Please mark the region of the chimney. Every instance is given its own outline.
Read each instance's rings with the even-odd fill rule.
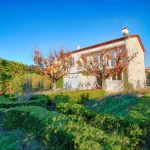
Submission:
[[[123,27],[125,28],[122,28],[122,36],[124,37],[128,36],[129,31],[128,31],[127,27]]]
[[[77,49],[80,49],[80,45],[77,45]]]

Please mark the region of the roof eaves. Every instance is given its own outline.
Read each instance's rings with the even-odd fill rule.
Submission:
[[[86,50],[93,49],[91,48],[96,48],[101,46],[105,46],[111,44],[122,41],[124,41],[126,37],[123,37],[119,38],[112,40],[97,44],[83,48],[75,50],[74,50],[70,53],[75,53],[82,52]],[[145,50],[141,40],[139,36],[140,35],[134,34],[133,35],[129,35],[130,38],[132,38],[136,37],[138,40],[143,51],[144,53],[145,51]]]
[[[138,40],[143,51],[143,52],[147,52],[146,51],[143,45],[139,35],[137,34],[133,34],[129,36],[131,37],[129,38],[134,38],[135,36]]]
[[[124,37],[120,37],[122,38],[119,38],[112,40],[101,43],[90,46],[83,48],[71,51],[73,52],[71,53],[75,53],[80,52],[94,48],[101,47],[99,46],[104,46],[118,42],[123,41],[124,41]]]

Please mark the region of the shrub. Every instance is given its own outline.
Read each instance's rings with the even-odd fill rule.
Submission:
[[[22,128],[28,131],[29,132],[33,132],[36,137],[40,140],[44,142],[47,147],[57,149],[92,149],[90,148],[97,149],[102,149],[106,148],[107,149],[116,148],[116,146],[121,148],[126,147],[128,147],[129,143],[129,141],[127,137],[120,137],[119,135],[111,134],[108,135],[101,130],[91,127],[88,126],[82,122],[72,120],[71,118],[56,112],[50,112],[47,110],[43,108],[36,106],[22,106],[20,107],[12,108],[6,111],[5,124],[8,130],[9,129],[14,129],[18,127]],[[85,145],[88,143],[89,148]]]
[[[56,87],[59,88],[63,88],[63,77],[59,79],[56,83]]]
[[[52,97],[47,96],[49,95],[41,94],[35,94],[31,97],[30,101],[39,99],[43,98],[47,98],[47,105],[51,105],[53,102],[53,101]]]
[[[15,150],[28,149],[29,150],[34,149],[32,150],[39,149],[44,150],[45,148],[41,142],[36,140],[32,133],[25,133],[25,132],[18,129],[14,129],[16,130],[9,131],[3,130],[1,131],[0,142],[0,149],[3,150]]]
[[[3,100],[5,100],[5,97],[4,96],[0,96],[0,101]]]
[[[103,100],[99,101],[96,100],[94,101],[87,102],[86,107],[88,109],[93,110],[100,113],[108,114],[118,116],[122,116],[127,115],[131,107],[137,104],[138,102],[138,97],[136,95],[128,94],[120,94],[116,95],[112,95],[104,98]]]
[[[54,100],[57,95],[60,95],[60,93],[54,93],[52,94],[48,94],[47,97],[49,103],[54,103]]]
[[[100,107],[103,111],[98,114],[94,111],[95,109],[89,110],[91,109],[87,109],[83,106],[78,104],[66,103],[58,103],[56,106],[56,110],[61,113],[71,116],[76,119],[86,123],[92,126],[102,130],[108,133],[116,132],[121,135],[129,137],[130,141],[131,141],[130,146],[130,148],[140,148],[141,146],[145,147],[145,142],[147,137],[150,132],[150,122],[148,118],[150,118],[149,108],[150,106],[145,107],[144,104],[149,104],[150,100],[148,97],[144,97],[138,101],[137,96],[131,95],[127,94],[129,95],[124,95],[121,97],[117,97],[121,95],[107,97],[103,102],[101,107],[100,102],[95,105],[94,105],[95,101],[92,104],[93,106],[98,107]],[[116,113],[115,108],[119,111],[120,111],[124,112],[124,108],[126,111],[126,106],[129,110],[125,113]],[[120,108],[118,107],[111,107],[114,105],[112,104],[117,105],[115,103],[120,104]],[[104,113],[105,109],[109,110]],[[114,113],[113,114],[113,110],[114,108]]]
[[[104,115],[98,114],[95,112],[91,110],[87,110],[84,106],[78,104],[64,103],[60,103],[56,105],[56,109],[57,111],[66,115],[71,115],[76,118],[82,121],[84,121],[92,126],[96,127],[97,128],[101,129],[107,132],[111,132],[117,129],[119,125],[118,124],[119,120],[120,122],[119,118],[105,114]]]
[[[36,94],[32,95],[32,96],[30,100],[31,101],[32,100],[36,100],[44,97],[48,97],[44,94]]]
[[[0,108],[0,117],[4,114],[5,108]]]
[[[34,106],[32,105],[39,106],[46,107],[48,103],[47,97],[43,98],[45,97],[38,99],[39,100],[29,101],[20,102],[16,101],[4,100],[4,99],[0,101],[0,108],[7,108],[19,106]]]
[[[11,94],[6,94],[3,96],[7,99],[14,101],[16,101],[16,98],[15,94],[13,94],[9,93]]]
[[[56,94],[48,95],[48,97],[53,99],[56,104],[58,103],[65,102],[69,102],[73,103],[82,104],[86,102],[87,101],[95,99],[102,97],[104,97],[105,91],[101,90],[92,90],[94,91],[88,90],[84,90],[82,91],[77,91],[63,92],[63,93],[61,92]]]

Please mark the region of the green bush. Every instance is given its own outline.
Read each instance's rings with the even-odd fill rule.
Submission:
[[[105,91],[101,90],[84,90],[80,91],[76,91],[64,92],[62,94],[62,92],[52,95],[48,95],[48,96],[53,98],[53,99],[56,104],[64,102],[69,102],[73,103],[82,104],[86,102],[87,101],[95,99],[102,97],[104,97]]]
[[[4,96],[0,96],[0,101],[3,100],[5,100],[5,97]]]
[[[23,101],[21,102],[17,101],[15,96],[11,94],[7,94],[6,96],[1,96],[0,99],[0,108],[7,108],[19,106],[31,106],[29,105],[34,106],[32,105],[46,107],[47,105],[51,105],[53,102],[54,101],[47,96],[48,95],[42,94],[37,94],[33,95],[29,101]]]
[[[54,93],[46,95],[49,103],[54,103],[54,100],[57,95],[60,95],[60,93]]]
[[[10,94],[5,94],[4,97],[7,98],[14,98],[15,96],[15,94],[14,94],[8,93]]]
[[[44,94],[36,94],[32,95],[32,97],[30,99],[30,101],[35,100],[46,97],[48,97]]]
[[[63,77],[59,79],[56,83],[56,87],[59,88],[63,88]]]
[[[47,98],[47,105],[51,105],[53,102],[53,100],[52,95],[50,98],[48,95],[42,94],[36,94],[32,96],[30,100],[30,101],[35,100],[42,98]]]
[[[32,150],[30,149],[36,150],[34,149],[39,150],[44,150],[45,148],[41,142],[36,140],[32,133],[27,133],[18,129],[14,129],[16,130],[8,131],[4,130],[4,131],[2,130],[0,134],[1,134],[0,139],[0,149],[3,150],[18,150],[25,149]]]
[[[129,137],[130,141],[131,141],[130,146],[130,148],[140,148],[142,145],[143,147],[147,144],[145,142],[147,137],[149,136],[150,130],[150,122],[148,118],[150,118],[150,114],[149,109],[150,105],[146,106],[145,108],[144,103],[145,105],[150,102],[150,99],[145,97],[145,98],[138,100],[136,96],[132,95],[119,95],[115,96],[110,96],[105,99],[102,104],[102,106],[100,104],[95,106],[93,102],[93,106],[97,107],[99,106],[103,111],[105,110],[105,109],[110,111],[109,113],[107,112],[109,111],[97,114],[97,110],[96,113],[93,108],[93,110],[87,109],[83,106],[78,104],[73,104],[68,102],[64,103],[58,103],[56,106],[56,110],[59,112],[72,117],[76,119],[86,123],[92,126],[102,130],[108,133],[116,132],[121,135]],[[114,107],[120,111],[124,112],[124,108],[125,110],[127,106],[129,108],[128,112],[124,114],[119,112],[119,114],[123,114],[122,115],[121,117],[117,112],[117,115],[114,109],[114,113],[112,111],[113,107],[113,103],[115,105]],[[119,109],[118,104],[120,104],[120,108]],[[116,115],[117,116],[113,115],[112,114],[116,114]]]
[[[19,92],[23,89],[25,84],[29,84],[32,89],[43,89],[43,90],[47,89],[51,89],[52,87],[52,82],[46,76],[42,75],[41,76],[37,70],[36,70],[35,66],[28,66],[21,63],[16,62],[12,61],[4,60],[0,59],[0,91],[3,91],[4,93],[5,94],[9,92],[13,93],[14,92]]]
[[[64,103],[60,103],[56,105],[56,111],[57,111],[63,114],[67,115],[71,115],[76,118],[87,123],[88,124],[89,124],[94,127],[101,129],[108,133],[109,132],[115,131],[120,125],[117,123],[123,121],[118,119],[120,118],[117,117],[105,114],[101,115],[103,114],[98,114],[95,112],[91,110],[87,110],[84,106],[78,104]]]
[[[131,107],[137,104],[138,104],[138,97],[136,95],[128,94],[119,94],[117,95],[112,95],[104,98],[104,99],[100,101],[94,100],[96,101],[90,101],[86,103],[86,108],[92,110],[93,110],[99,113],[108,114],[118,116],[122,116],[127,115]]]
[[[0,100],[0,108],[7,108],[19,106],[34,106],[32,105],[46,107],[48,103],[47,97],[44,97],[36,100],[28,101],[19,102],[17,101],[12,101],[8,99],[7,101],[6,99]]]
[[[0,96],[0,117],[3,116],[5,125],[8,129],[13,129],[20,128],[25,129],[28,133],[33,132],[34,136],[44,143],[48,149],[77,149],[81,150],[85,149],[92,149],[96,150],[103,149],[149,149],[150,120],[150,110],[149,112],[150,104],[150,94],[143,97],[139,99],[134,95],[127,94],[111,96],[107,97],[100,101],[98,100],[92,100],[103,96],[105,91],[95,90],[93,91],[87,90],[83,91],[78,91],[60,92],[47,95],[32,95],[31,101],[23,102],[14,102],[9,100],[12,96],[8,96],[6,99],[4,96]],[[43,108],[37,107],[40,106],[45,106],[54,102],[56,103],[56,112],[51,112]],[[37,106],[29,106],[30,105],[39,105]],[[3,108],[11,108],[7,110]],[[14,106],[20,106],[19,108]],[[26,106],[22,106],[23,105],[28,105]],[[12,108],[9,107],[16,107]]]
[[[91,127],[88,126],[82,122],[76,120],[76,121],[72,120],[71,118],[56,112],[50,112],[47,110],[43,108],[36,106],[22,106],[20,107],[12,108],[6,111],[5,124],[8,130],[9,129],[14,129],[18,127],[22,128],[28,131],[29,132],[33,132],[36,137],[41,141],[48,147],[52,149],[97,149],[95,150],[104,149],[114,149],[117,147],[121,148],[130,146],[129,145],[130,140],[126,137],[122,137],[118,135],[114,134],[107,134],[101,130]],[[89,147],[86,146],[87,142]]]
[[[1,116],[2,115],[4,114],[5,108],[0,108],[0,118]]]

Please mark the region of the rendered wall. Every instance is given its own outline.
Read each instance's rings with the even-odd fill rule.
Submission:
[[[144,59],[144,53],[139,43],[137,38],[136,37],[134,38],[130,38],[126,39],[126,48],[127,48],[129,52],[129,56],[134,55],[132,54],[138,52],[136,57],[131,61],[128,67],[128,81],[132,83],[135,89],[142,88],[144,88],[146,84],[145,68]]]
[[[138,88],[138,84],[140,83],[140,88],[146,87],[145,86],[145,80],[146,82],[145,74],[144,55],[143,51],[141,47],[137,38],[136,37],[134,38],[125,38],[125,41],[122,41],[114,43],[104,46],[99,47],[84,51],[73,53],[72,56],[74,59],[74,65],[71,69],[70,75],[71,79],[76,73],[77,77],[75,80],[73,77],[74,82],[73,83],[69,80],[66,78],[64,78],[64,84],[73,84],[74,83],[76,85],[74,86],[72,85],[73,88],[82,89],[87,89],[94,88],[96,85],[97,81],[96,77],[92,76],[84,75],[86,74],[81,73],[82,70],[78,68],[76,61],[79,60],[80,55],[83,54],[93,53],[97,53],[104,49],[108,51],[114,50],[114,47],[119,46],[123,50],[127,49],[129,52],[129,56],[133,55],[133,53],[138,52],[137,57],[134,58],[130,63],[127,70],[128,74],[127,77],[129,82],[130,82],[133,84],[134,88]],[[106,80],[106,84],[105,85],[103,80],[103,89],[114,91],[119,91],[123,90],[123,81],[125,77],[123,75],[122,77],[122,81],[120,80],[112,80],[112,78]]]

